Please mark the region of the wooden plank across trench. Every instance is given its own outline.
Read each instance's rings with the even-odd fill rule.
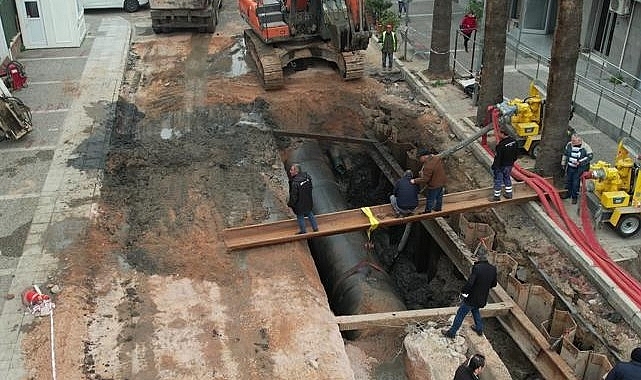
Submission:
[[[323,236],[367,230],[375,224],[381,227],[385,227],[445,216],[451,213],[458,213],[471,210],[477,210],[512,203],[521,203],[537,199],[536,193],[524,183],[514,183],[514,197],[508,200],[503,198],[497,202],[489,201],[492,194],[492,187],[447,194],[443,198],[443,209],[439,212],[433,212],[426,214],[416,214],[401,218],[396,218],[390,204],[368,207],[374,219],[370,219],[361,209],[354,209],[324,214],[316,215],[319,227],[319,232],[311,232],[309,227],[307,234],[296,234],[298,230],[296,219],[292,219],[240,227],[228,228],[223,231],[223,239],[228,249],[235,250],[271,245]],[[416,211],[424,210],[425,200],[422,196]]]
[[[458,307],[447,307],[443,308],[439,308],[412,310],[355,315],[335,316],[340,331],[353,330],[357,330],[371,327],[390,326],[398,326],[425,321],[437,321],[450,316],[456,314]],[[490,303],[480,310],[481,316],[485,318],[507,315],[515,305],[514,302],[506,301],[507,302]]]

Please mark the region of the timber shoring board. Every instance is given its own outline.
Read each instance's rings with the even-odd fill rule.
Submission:
[[[303,234],[296,234],[298,227],[296,219],[291,219],[248,226],[228,228],[223,231],[223,239],[228,249],[235,250],[277,244],[318,237],[370,229],[371,223],[367,216],[359,208],[331,213],[316,215],[320,231]],[[489,201],[493,191],[491,187],[448,194],[444,195],[442,211],[425,214],[418,213],[402,218],[396,218],[390,204],[379,205],[370,207],[372,213],[378,221],[378,226],[384,227],[440,217],[453,213],[482,209],[510,203],[521,203],[537,199],[536,193],[524,183],[514,183],[514,197],[510,199],[502,199],[496,202]],[[425,206],[425,199],[421,198],[417,211],[423,210]]]
[[[277,136],[299,137],[312,139],[319,140],[334,141],[338,141],[347,143],[366,144],[371,144],[379,141],[375,139],[355,137],[334,135],[322,134],[317,133],[301,132],[281,130],[272,130],[273,134]]]
[[[450,316],[456,314],[458,307],[447,307],[443,308],[439,308],[377,313],[339,316],[335,317],[341,331],[355,330],[372,327],[389,326],[404,326],[408,324],[426,321],[436,321]],[[508,314],[514,303],[510,301],[506,302],[490,303],[480,310],[482,318],[494,317]]]

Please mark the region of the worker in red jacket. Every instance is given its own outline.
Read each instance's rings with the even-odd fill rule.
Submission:
[[[473,32],[475,32],[477,28],[477,24],[476,17],[470,10],[464,16],[461,21],[459,27],[463,35],[464,41],[464,47],[466,52],[468,52],[468,42]]]

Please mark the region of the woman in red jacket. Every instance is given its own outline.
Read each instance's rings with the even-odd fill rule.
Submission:
[[[476,17],[472,12],[468,11],[464,16],[460,23],[459,27],[463,35],[464,41],[464,47],[466,52],[468,52],[468,42],[473,32],[476,31],[477,27]]]

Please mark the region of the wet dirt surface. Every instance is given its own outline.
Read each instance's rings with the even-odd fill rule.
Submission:
[[[188,378],[237,379],[347,378],[347,355],[306,245],[297,242],[236,253],[227,252],[221,237],[224,228],[292,217],[287,207],[287,178],[283,163],[293,139],[273,137],[272,129],[362,137],[368,128],[390,140],[440,148],[451,145],[448,126],[433,109],[420,104],[404,82],[384,81],[372,68],[362,81],[342,82],[332,68],[321,64],[290,75],[283,90],[265,93],[243,58],[239,21],[223,23],[215,35],[179,33],[161,36],[140,35],[132,45],[105,168],[101,202],[83,242],[58,248],[62,266],[58,281],[65,289],[57,298],[57,338],[59,379],[165,379]],[[475,213],[476,220],[492,224],[498,235],[495,250],[509,253],[527,270],[529,282],[544,283],[528,257],[532,257],[601,334],[622,350],[634,343],[634,338],[599,295],[559,253],[518,207]],[[430,240],[421,236],[399,255],[394,249],[403,231],[396,227],[373,235],[383,267],[392,275],[408,309],[455,305],[463,279],[447,261],[418,254]],[[403,371],[397,359],[402,347],[403,329],[393,329],[347,344],[356,378],[376,378]],[[352,170],[338,177],[350,206],[384,203],[390,188],[382,183],[366,153],[352,148]],[[489,186],[490,176],[465,150],[447,159],[450,192]],[[495,322],[488,321],[487,337],[512,367],[514,379],[536,379],[536,374]],[[47,336],[48,325],[37,321],[25,342],[25,357],[34,377],[39,364],[49,356],[48,346],[37,337]],[[372,56],[369,65],[376,68],[379,56]],[[358,363],[354,351],[365,352]]]

